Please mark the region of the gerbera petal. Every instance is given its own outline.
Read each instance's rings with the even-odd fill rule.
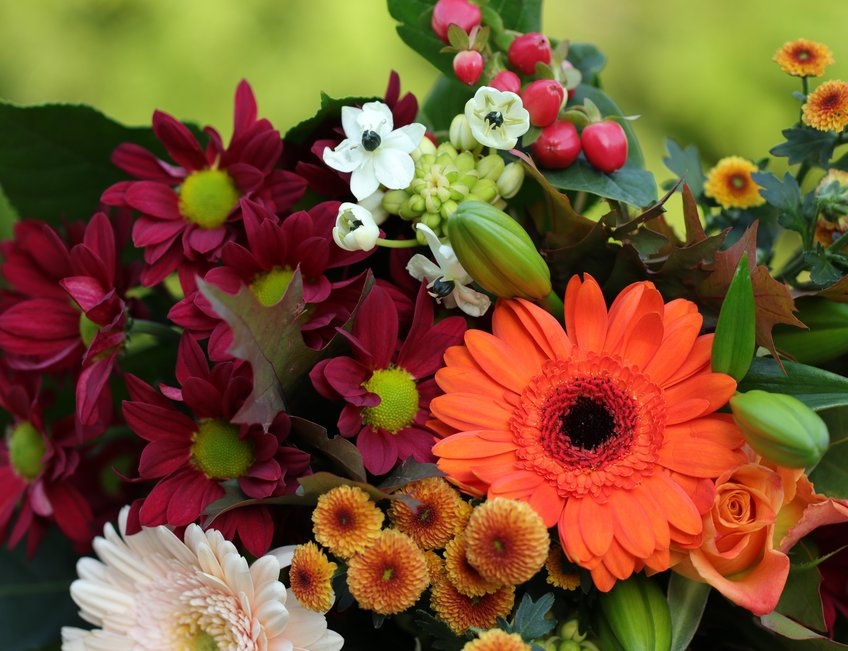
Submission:
[[[527,497],[541,484],[545,481],[538,473],[519,470],[506,475],[502,475],[494,480],[491,484],[489,491],[489,497],[505,497],[513,499],[523,499]]]
[[[672,375],[666,379],[665,386],[669,386],[703,371],[710,368],[710,364],[713,336],[712,334],[700,336],[696,339],[688,354],[683,361]]]
[[[680,486],[664,474],[660,473],[655,475],[649,489],[645,491],[666,516],[670,525],[681,532],[692,535],[698,535],[702,530],[702,521],[701,516],[694,504]],[[676,532],[672,528],[671,532],[673,540]]]
[[[643,371],[656,383],[661,386],[667,384],[670,377],[684,365],[691,355],[694,344],[698,336],[702,321],[701,315],[696,312],[685,316],[670,323],[666,319],[663,335],[662,348],[663,354],[653,356],[643,367]]]
[[[656,352],[662,344],[663,334],[663,324],[660,315],[655,312],[642,315],[638,320],[631,323],[631,327],[621,339],[620,346],[621,356],[626,362],[642,369],[649,361],[657,356]]]
[[[515,354],[519,358],[532,357],[539,357],[550,359],[567,357],[571,352],[571,343],[565,335],[562,326],[550,313],[523,299],[516,299],[501,302],[493,313],[492,322],[492,333],[498,338],[518,346],[524,346],[526,350],[516,349]]]
[[[601,557],[607,553],[613,540],[613,526],[611,514],[608,505],[598,503],[595,499],[589,498],[582,499],[572,499],[568,502],[575,502],[578,515],[574,521],[579,528],[587,548],[594,556]]]
[[[663,300],[659,292],[649,283],[635,283],[621,291],[610,306],[607,334],[603,350],[614,354],[618,352],[622,341],[626,334],[634,328],[633,323],[648,314],[655,313],[661,315],[663,311]]]
[[[637,558],[644,558],[650,555],[657,545],[652,516],[643,506],[641,501],[633,499],[625,493],[619,492],[612,492],[609,497],[609,509],[611,513],[615,532],[615,538],[618,544],[631,555]]]
[[[469,330],[465,335],[465,343],[469,352],[477,364],[496,381],[516,393],[520,393],[532,377],[541,373],[541,359],[538,354],[522,357],[516,354],[514,348],[526,351],[530,348],[520,342],[511,341],[508,343],[486,332],[479,330]]]
[[[571,341],[577,345],[581,353],[602,351],[607,333],[608,315],[605,301],[599,285],[592,276],[586,274],[582,283],[576,275],[570,280],[566,290],[566,303],[565,308],[566,330]]]
[[[436,381],[440,389],[445,392],[450,392],[462,390],[480,395],[487,395],[496,401],[503,399],[507,391],[502,385],[496,382],[488,375],[474,368],[452,366],[442,368],[435,374]]]
[[[704,417],[679,424],[668,426],[665,432],[663,446],[658,450],[659,461],[664,467],[687,475],[705,478],[714,477],[745,460],[739,449],[744,441],[738,428],[732,421],[711,417]]]
[[[511,411],[500,404],[493,404],[485,398],[474,394],[458,393],[452,393],[436,397],[430,404],[431,413],[444,422],[459,430],[484,429],[506,429],[508,421],[511,416]]]
[[[542,518],[546,527],[551,528],[556,524],[563,510],[565,502],[556,489],[557,488],[548,481],[540,483],[530,496],[527,501]]]
[[[687,421],[715,411],[725,404],[733,394],[736,389],[736,382],[732,377],[719,373],[706,373],[680,382],[670,387],[666,387],[664,391],[667,405],[666,418],[669,425]]]

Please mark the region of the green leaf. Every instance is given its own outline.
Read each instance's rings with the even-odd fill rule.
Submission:
[[[69,588],[71,581],[77,578],[75,564],[78,557],[68,540],[53,527],[42,542],[33,558],[27,558],[23,545],[18,545],[14,550],[0,549],[0,647],[5,651],[27,651],[58,642],[61,625],[88,627],[77,615],[77,608],[70,597]]]
[[[341,108],[345,106],[358,106],[371,101],[382,101],[382,97],[355,97],[333,98],[321,92],[320,106],[315,115],[302,121],[290,129],[285,135],[284,139],[287,143],[296,144],[302,144],[312,140],[316,130],[326,123],[332,121],[340,123],[341,117]]]
[[[729,375],[738,381],[745,376],[750,366],[756,346],[756,308],[747,254],[743,252],[720,309],[713,342],[711,362],[713,371]]]
[[[783,361],[784,373],[773,358],[754,358],[747,375],[739,382],[738,390],[744,392],[756,389],[792,395],[816,411],[841,406],[848,406],[848,378],[816,367],[789,361]]]
[[[22,107],[0,102],[0,187],[20,218],[39,218],[57,227],[66,221],[89,219],[98,208],[100,196],[112,183],[126,179],[126,175],[111,163],[110,157],[114,149],[123,142],[133,142],[158,153],[163,149],[149,128],[129,128],[116,123],[90,107],[78,105],[49,105]]]
[[[622,202],[635,207],[644,207],[653,203],[657,197],[657,189],[653,175],[647,170],[626,166],[610,174],[598,171],[582,159],[579,159],[567,168],[562,170],[543,170],[544,175],[552,186],[561,190],[582,191],[602,197]]]
[[[14,224],[19,217],[0,186],[0,240],[10,239],[13,234]]]
[[[621,116],[625,114],[612,99],[609,95],[599,88],[583,83],[576,88],[573,96],[570,101],[574,105],[582,104],[587,99],[597,107],[603,116]],[[639,142],[634,131],[630,120],[618,120],[624,130],[628,140],[628,154],[626,167],[644,168],[644,159]],[[657,198],[656,185],[652,177],[648,184],[652,200]]]
[[[815,558],[816,554],[802,540],[790,551],[790,557],[793,562],[785,585],[776,609],[781,614],[791,618],[806,626],[819,631],[827,629],[823,616],[819,588],[821,581],[821,574],[815,566],[805,565],[799,567],[794,561],[800,558],[805,561]]]
[[[606,56],[594,45],[589,43],[569,43],[566,59],[570,62],[580,71],[583,82],[592,85],[597,85],[597,81],[600,74],[607,62]]]
[[[801,126],[783,130],[782,134],[787,140],[769,150],[772,155],[780,157],[787,157],[790,165],[805,163],[827,169],[831,157],[838,140],[838,134],[832,131],[821,131],[809,127]]]
[[[260,303],[248,286],[242,286],[236,294],[230,294],[198,278],[198,288],[211,304],[216,313],[230,326],[234,341],[229,352],[240,359],[250,362],[253,373],[253,391],[234,417],[234,423],[258,423],[267,428],[279,412],[286,410],[288,402],[297,389],[309,384],[305,376],[318,360],[329,354],[329,347],[338,339],[338,335],[323,349],[315,350],[306,346],[301,335],[301,327],[309,318],[309,309],[303,299],[301,271],[296,270],[282,299],[275,305],[265,306]],[[373,280],[370,273],[364,280],[360,302],[370,288]]]
[[[352,479],[364,482],[366,478],[362,457],[355,444],[341,436],[329,437],[326,429],[320,425],[302,418],[292,416],[292,438],[297,444],[314,458],[326,460],[331,468]]]
[[[423,123],[435,131],[444,131],[448,130],[452,121],[457,114],[464,112],[465,103],[473,96],[472,89],[451,77],[440,76],[432,88],[421,108],[419,118]]]
[[[816,491],[831,497],[843,499],[848,498],[848,408],[844,407],[824,410],[819,414],[827,425],[831,436],[830,446],[825,454],[810,474],[810,478],[816,487]]]
[[[674,139],[669,138],[665,140],[667,155],[662,159],[666,167],[686,183],[695,197],[700,197],[703,192],[704,175],[702,171],[700,155],[695,145],[688,145],[684,150]]]
[[[762,187],[761,194],[768,203],[780,211],[779,223],[786,228],[806,235],[809,225],[804,216],[804,201],[798,181],[787,171],[781,181],[774,174],[762,172],[753,172],[752,176],[753,180]]]
[[[540,638],[550,632],[557,624],[555,619],[546,617],[554,603],[554,594],[546,593],[534,602],[530,595],[525,593],[516,611],[514,619],[514,629],[527,642]]]
[[[711,589],[710,585],[705,583],[691,580],[679,574],[672,572],[669,581],[667,595],[671,620],[672,637],[671,651],[685,651],[698,629]]]

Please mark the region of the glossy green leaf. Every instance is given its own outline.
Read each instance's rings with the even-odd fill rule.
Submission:
[[[773,358],[754,358],[748,373],[739,383],[739,391],[747,391],[756,389],[792,395],[815,410],[819,410],[848,405],[848,378],[816,367],[789,361],[783,361],[784,372]]]
[[[700,197],[703,192],[704,177],[701,165],[700,153],[693,144],[683,148],[674,140],[670,138],[665,140],[667,155],[662,159],[666,167],[687,184],[695,197]]]
[[[790,557],[793,561],[787,581],[776,609],[779,613],[791,618],[808,627],[820,631],[825,629],[825,623],[822,611],[819,589],[821,582],[821,575],[817,567],[809,565],[809,561],[814,561],[817,555],[814,549],[802,540],[790,551]]]
[[[671,621],[671,651],[685,651],[697,632],[711,589],[710,585],[702,582],[694,581],[676,573],[672,572],[669,580],[667,596]]]
[[[751,363],[756,345],[756,308],[747,254],[743,253],[735,271],[720,310],[713,340],[711,362],[713,371],[729,375],[738,381],[745,376]]]
[[[793,165],[805,162],[809,164],[827,168],[829,162],[838,141],[838,134],[833,131],[821,131],[811,127],[801,126],[783,130],[782,134],[786,139],[786,141],[772,148],[769,152],[775,156],[788,158],[788,164]]]
[[[828,450],[810,474],[811,479],[816,487],[816,491],[834,498],[848,499],[848,407],[839,407],[821,411],[820,415],[827,425],[831,436],[831,442]]]

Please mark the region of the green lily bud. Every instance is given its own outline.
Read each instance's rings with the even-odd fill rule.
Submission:
[[[499,192],[502,197],[506,199],[512,198],[521,189],[525,176],[525,168],[519,163],[513,162],[506,165],[503,171],[496,181]]]
[[[550,270],[527,233],[513,218],[490,204],[478,201],[463,201],[447,221],[446,229],[448,237],[461,265],[476,282],[487,291],[503,298],[521,297],[532,300],[541,300],[551,293]]]
[[[756,306],[748,263],[747,254],[743,254],[736,269],[721,307],[716,327],[712,348],[711,370],[729,375],[738,381],[744,377],[750,367],[756,347]]]
[[[805,329],[778,324],[773,331],[773,340],[778,350],[788,354],[796,361],[806,364],[817,365],[848,353],[848,304],[815,297],[796,298],[795,305],[798,311],[794,315],[808,327]]]
[[[734,395],[729,401],[734,419],[741,430],[748,444],[759,454],[778,465],[791,468],[807,468],[817,464],[829,446],[829,434],[826,423],[808,406],[793,396],[756,389]]]
[[[671,647],[672,628],[669,607],[664,593],[656,583],[644,575],[637,574],[624,581],[619,581],[608,593],[601,593],[599,597],[600,613],[598,625],[599,645],[604,651],[620,649],[627,651],[668,651]]]

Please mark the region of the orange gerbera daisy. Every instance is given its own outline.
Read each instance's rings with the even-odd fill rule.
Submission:
[[[412,508],[402,499],[393,500],[389,508],[389,517],[394,527],[407,534],[423,549],[439,549],[444,547],[457,531],[456,523],[460,512],[464,512],[464,501],[454,487],[441,477],[431,477],[410,483],[398,492],[413,498],[418,503]]]
[[[802,77],[817,77],[823,74],[827,66],[834,63],[834,59],[830,50],[826,45],[805,39],[797,39],[785,43],[777,52],[772,59],[778,63],[782,71],[790,75]]]
[[[454,633],[461,634],[471,627],[487,629],[496,626],[498,617],[506,618],[514,606],[515,594],[515,585],[505,585],[494,592],[477,597],[471,597],[460,593],[447,577],[443,576],[434,583],[431,589],[430,606],[438,618],[445,622]]]
[[[291,591],[302,605],[311,610],[318,612],[327,612],[332,605],[334,596],[332,586],[332,577],[337,568],[337,564],[329,560],[324,552],[312,540],[297,546],[294,550],[289,575],[289,579]]]
[[[522,638],[518,633],[509,633],[501,629],[494,628],[480,632],[477,638],[469,641],[462,647],[461,651],[530,651],[531,647]]]
[[[848,124],[848,83],[840,80],[831,80],[823,83],[808,95],[807,100],[802,107],[802,123],[821,131],[830,131],[841,132]]]
[[[501,498],[495,498],[486,501],[476,507],[472,513],[465,531],[466,555],[470,564],[478,570],[483,577],[499,584],[519,584],[530,580],[542,567],[547,556],[550,543],[548,531],[538,513],[526,502]]]
[[[651,282],[634,283],[621,292],[608,311],[598,283],[588,274],[582,282],[576,275],[568,284],[565,297],[565,331],[551,314],[524,299],[500,300],[493,314],[492,333],[472,329],[465,334],[465,345],[449,348],[436,379],[445,394],[432,400],[433,427],[445,437],[434,446],[440,470],[471,493],[527,501],[550,527],[557,525],[560,543],[571,561],[591,571],[595,583],[603,592],[645,566],[660,572],[670,567],[669,546],[696,547],[702,536],[702,514],[710,508],[714,491],[713,478],[744,461],[742,435],[728,415],[712,413],[725,404],[736,388],[733,378],[710,370],[711,335],[699,335],[702,319],[694,303],[679,298],[666,304]]]
[[[312,514],[313,530],[317,542],[329,549],[332,553],[341,558],[348,558],[354,554],[362,551],[379,537],[385,515],[374,503],[366,492],[356,486],[342,485],[333,488],[319,497],[318,502]]]
[[[755,183],[752,177],[752,173],[757,172],[758,168],[754,163],[738,156],[731,156],[720,159],[708,173],[704,185],[704,191],[706,195],[713,198],[724,208],[746,208],[759,206],[766,202],[760,192],[761,186]]]

